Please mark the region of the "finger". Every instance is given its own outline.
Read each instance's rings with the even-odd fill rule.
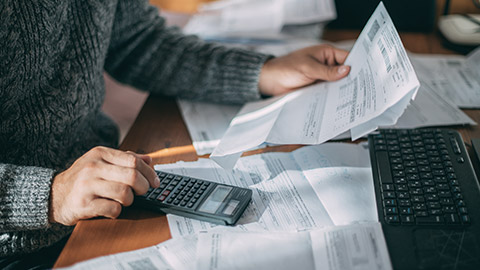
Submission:
[[[333,48],[334,57],[336,64],[341,65],[345,63],[346,59],[348,56],[349,52],[347,51],[336,48]]]
[[[109,218],[116,218],[120,215],[122,208],[122,207],[118,202],[111,200],[101,198],[97,199],[91,200],[90,207],[87,209],[86,218],[90,218],[94,217],[101,216]]]
[[[150,156],[146,155],[139,154],[129,151],[127,151],[127,153],[132,154],[143,160],[147,165],[151,166],[152,164],[152,158]]]
[[[349,74],[350,68],[349,66],[329,66],[319,62],[315,58],[311,57],[313,58],[308,59],[303,71],[305,76],[313,80],[321,80],[332,81],[339,80]]]
[[[134,190],[135,194],[140,195],[146,193],[149,187],[149,182],[141,172],[137,169],[119,166],[105,162],[105,163],[98,167],[99,172],[98,176],[105,181],[120,183],[128,186]]]
[[[311,55],[313,55],[319,62],[324,64],[333,66],[334,65],[340,65],[344,63],[349,53],[350,52],[340,49],[327,45],[319,45],[321,46],[316,46],[312,48]]]
[[[129,206],[133,203],[134,197],[131,187],[122,183],[107,181],[103,180],[99,180],[94,182],[94,194],[99,197],[116,201],[124,206]]]
[[[97,150],[101,156],[103,160],[112,164],[135,169],[142,173],[145,179],[149,182],[150,186],[155,187],[155,188],[159,186],[160,182],[155,172],[151,167],[135,154],[131,152],[127,153],[119,150],[107,148],[99,148]]]

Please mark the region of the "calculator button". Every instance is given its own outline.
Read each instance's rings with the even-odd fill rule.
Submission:
[[[164,201],[166,198],[166,196],[162,195],[158,197],[157,200],[162,201]]]
[[[187,204],[187,207],[192,208],[194,204],[194,203],[191,202]]]
[[[173,204],[178,205],[180,202],[180,200],[176,199],[173,203]]]
[[[186,207],[186,202],[184,201],[183,200],[180,204],[180,206],[184,207],[185,205]]]

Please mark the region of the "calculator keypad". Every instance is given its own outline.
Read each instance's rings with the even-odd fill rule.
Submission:
[[[196,206],[202,199],[211,184],[210,182],[204,181],[199,179],[188,177],[180,176],[163,172],[157,172],[157,174],[160,179],[160,184],[159,188],[149,188],[146,194],[142,195],[144,197],[148,200],[156,200],[164,204],[190,208],[195,208]]]

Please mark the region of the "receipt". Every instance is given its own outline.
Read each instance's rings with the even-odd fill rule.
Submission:
[[[278,144],[320,144],[349,130],[354,140],[365,135],[387,121],[378,117],[387,112],[390,124],[394,124],[417,93],[420,84],[396,30],[383,4],[380,3],[359,37],[345,62],[351,66],[351,72],[347,77],[339,81],[316,84],[271,100],[247,103],[233,120],[228,129],[213,152],[210,158],[226,169],[232,169],[241,153],[250,149],[263,142]]]

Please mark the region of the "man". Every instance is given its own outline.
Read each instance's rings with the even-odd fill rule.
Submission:
[[[72,228],[79,220],[97,217],[117,218],[123,206],[129,206],[136,195],[145,193],[149,186],[158,187],[159,181],[150,165],[151,160],[148,156],[116,150],[118,134],[115,125],[100,110],[104,95],[103,71],[107,72],[118,81],[156,94],[220,102],[238,103],[284,93],[320,80],[337,80],[349,74],[349,67],[342,66],[348,53],[328,46],[318,46],[305,49],[277,58],[242,50],[231,50],[217,45],[205,43],[193,36],[183,36],[176,28],[166,28],[156,9],[149,6],[147,1],[131,0],[113,0],[107,1],[85,0],[56,1],[52,0],[5,0],[0,3],[0,248],[0,268],[11,267],[25,268],[35,266],[50,267],[63,244],[56,244],[71,233]]]

